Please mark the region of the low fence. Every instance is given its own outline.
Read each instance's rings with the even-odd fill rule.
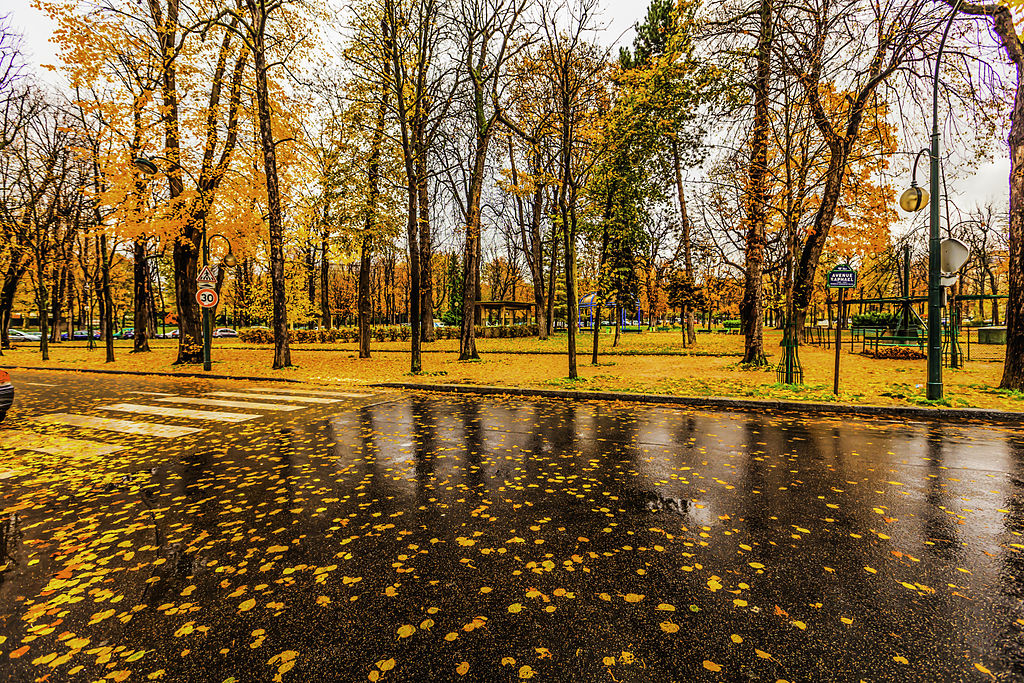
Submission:
[[[919,335],[894,335],[889,329],[871,328],[842,329],[840,336],[841,347],[848,347],[850,353],[862,353],[878,357],[887,355],[885,349],[912,349],[923,355],[927,353],[927,337],[925,332]],[[1005,344],[980,343],[979,328],[965,327],[960,330],[956,340],[956,354],[962,362],[1002,362],[1005,357]],[[836,342],[836,333],[835,328],[808,326],[804,328],[804,344],[831,349]],[[952,338],[946,332],[943,339],[943,357],[946,364],[950,363]],[[889,357],[911,358],[909,354],[902,354],[889,353]]]

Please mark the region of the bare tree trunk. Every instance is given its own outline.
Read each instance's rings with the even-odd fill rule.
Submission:
[[[754,83],[754,95],[755,111],[751,143],[751,155],[747,204],[747,227],[745,251],[745,286],[741,309],[741,315],[745,338],[745,350],[742,363],[759,366],[767,363],[763,345],[762,315],[763,305],[763,279],[762,274],[764,254],[768,196],[767,175],[767,156],[769,125],[769,84],[773,35],[772,0],[760,0],[760,33],[757,48],[757,65]]]
[[[318,248],[310,244],[305,250],[306,290],[308,304],[311,309],[315,306],[317,301],[316,292],[318,276],[317,259]]]
[[[418,202],[419,224],[421,282],[421,308],[422,324],[421,337],[424,342],[432,342],[436,340],[433,312],[432,242],[429,209],[429,202],[426,158],[426,151],[424,148],[418,159]]]
[[[18,286],[28,268],[28,260],[24,258],[23,252],[19,249],[12,248],[0,292],[0,348],[9,350],[10,346],[9,332],[13,310],[14,301]]]
[[[475,326],[482,311],[476,304],[480,297],[480,278],[481,197],[486,157],[487,139],[478,134],[476,144],[468,198],[468,224],[466,229],[465,256],[463,288],[463,309],[459,361],[480,358],[475,343]]]
[[[43,259],[37,258],[36,276],[37,278],[37,290],[36,295],[40,329],[40,349],[43,362],[49,360],[48,321],[47,301],[48,297],[45,285],[45,273]]]
[[[333,325],[330,307],[329,286],[329,245],[325,231],[321,241],[319,277],[320,285],[319,290],[319,302],[321,317],[321,329],[330,330]]]
[[[1005,45],[1015,40],[1016,50],[1012,53],[1017,73],[1017,87],[1011,119],[1009,139],[1011,166],[1010,180],[1008,262],[1008,297],[1005,310],[1006,342],[1004,369],[999,388],[1024,392],[1024,83],[1020,82],[1024,71],[1024,52],[1013,25],[1009,23],[1004,30],[996,29]],[[997,300],[993,298],[993,325],[998,315]],[[1006,16],[1010,15],[1004,6],[1000,6]]]
[[[133,275],[134,293],[133,348],[132,353],[149,352],[150,348],[148,340],[151,327],[150,312],[151,300],[149,264],[146,247],[146,239],[136,239],[133,243]]]
[[[1000,316],[999,303],[998,299],[991,299],[991,309],[992,325],[997,327],[1000,323]],[[994,274],[990,271],[989,275],[990,281],[991,295],[998,295],[997,286],[997,281]]]
[[[544,186],[534,181],[536,185],[532,204],[528,230],[525,219],[523,198],[515,195],[524,253],[526,254],[533,287],[536,319],[539,340],[545,340],[548,336],[545,295],[542,239],[540,229],[544,196]],[[509,149],[513,184],[518,185],[519,179],[515,164],[514,150],[510,138]],[[533,169],[535,179],[540,171],[539,167],[540,163],[535,154],[534,164],[537,168]]]
[[[1008,261],[1009,287],[1005,317],[1007,330],[1004,369],[999,388],[1024,391],[1024,81],[1024,49],[1009,8],[1002,4],[974,4],[961,1],[955,5],[963,12],[975,16],[987,16],[1007,57],[1015,69],[1016,88],[1013,108],[1011,114],[1008,141],[1011,169],[1009,183],[1009,230]],[[995,300],[993,300],[993,324],[998,314]]]
[[[411,373],[419,373],[422,369],[421,342],[421,333],[422,319],[420,311],[421,302],[420,283],[421,272],[419,260],[418,227],[418,213],[417,209],[418,199],[416,179],[412,177],[408,181],[407,193],[408,197],[407,230],[409,261],[408,276],[409,287],[408,300],[409,321],[411,328]]]
[[[254,51],[257,104],[261,144],[264,160],[268,207],[270,254],[270,268],[273,304],[274,352],[273,369],[291,366],[285,286],[283,228],[276,154],[276,145],[273,135],[267,77],[267,65],[262,33],[256,33]]]
[[[535,306],[536,321],[539,339],[544,340],[548,338],[549,332],[549,319],[547,313],[547,306],[544,283],[542,239],[540,230],[541,210],[543,200],[542,191],[538,189],[534,201],[533,215],[531,219],[532,261],[534,271],[532,275]]]
[[[695,283],[691,252],[691,226],[686,207],[685,196],[682,179],[681,160],[677,142],[674,138],[671,145],[675,175],[677,195],[680,209],[680,223],[682,230],[682,241],[684,261],[684,267],[687,280],[691,283]],[[681,313],[684,319],[683,324],[685,345],[694,346],[696,342],[696,335],[694,321],[694,314],[690,307],[685,307]]]
[[[62,266],[55,269],[55,274],[53,286],[51,292],[51,304],[50,309],[53,313],[51,321],[51,343],[59,343],[60,337],[60,328],[62,320],[63,299],[64,287],[66,286],[67,268]]]
[[[66,298],[67,302],[68,314],[65,321],[66,332],[70,341],[72,339],[74,324],[74,308],[77,284],[74,275],[74,271],[69,269],[68,275],[67,292]]]
[[[359,277],[358,284],[358,332],[359,358],[370,358],[370,319],[372,315],[370,293],[370,276],[372,245],[370,232],[364,232],[361,244]]]
[[[110,277],[110,255],[107,245],[107,236],[101,233],[98,240],[97,246],[100,252],[100,290],[101,314],[104,328],[103,332],[105,345],[106,356],[105,363],[115,363],[113,340],[114,316],[114,305]]]
[[[614,332],[613,347],[617,347],[620,340],[622,315],[622,307],[616,302],[615,309],[615,315],[616,315]],[[638,328],[640,323],[639,316],[638,318]]]
[[[554,309],[556,294],[556,279],[559,249],[557,234],[556,222],[552,220],[550,243],[551,244],[549,261],[548,284],[547,313],[546,317],[547,329],[549,335],[553,332],[554,318]]]

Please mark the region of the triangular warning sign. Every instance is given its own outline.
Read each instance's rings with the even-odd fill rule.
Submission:
[[[209,266],[203,266],[198,275],[197,276],[196,281],[200,283],[216,283],[216,278],[212,270]]]

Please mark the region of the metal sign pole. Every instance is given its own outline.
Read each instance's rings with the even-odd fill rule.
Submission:
[[[835,266],[827,275],[827,285],[830,289],[834,288],[839,290],[838,295],[835,340],[834,381],[833,395],[838,396],[839,392],[840,362],[840,355],[842,339],[841,334],[843,323],[845,319],[845,313],[844,309],[846,289],[857,287],[857,273],[848,263]],[[851,335],[851,352],[853,347],[853,339]]]
[[[843,316],[843,307],[845,295],[845,288],[840,288],[838,295],[838,309],[836,325],[835,359],[834,366],[834,387],[833,392],[836,397],[839,393],[840,361],[841,335]]]

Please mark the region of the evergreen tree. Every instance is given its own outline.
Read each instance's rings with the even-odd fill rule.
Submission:
[[[448,283],[448,307],[441,318],[445,325],[456,327],[461,326],[463,315],[462,295],[464,286],[464,272],[455,253],[449,255],[447,279]]]

